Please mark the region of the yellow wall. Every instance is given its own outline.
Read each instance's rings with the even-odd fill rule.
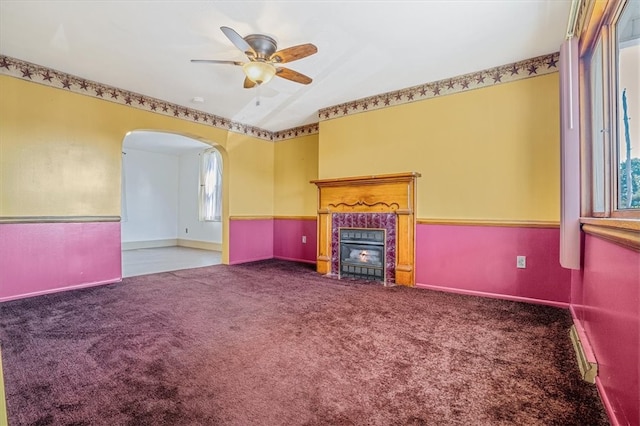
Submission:
[[[320,123],[319,160],[319,178],[329,178],[415,171],[423,175],[418,180],[418,217],[438,219],[473,219],[539,221],[559,221],[559,188],[559,78],[557,73],[542,76],[335,119]]]
[[[120,211],[120,156],[122,140],[128,131],[140,129],[170,131],[217,143],[223,148],[229,194],[227,214],[233,216],[290,216],[315,215],[316,191],[310,179],[415,171],[423,173],[418,182],[418,218],[558,221],[559,214],[559,138],[558,73],[321,122],[319,134],[274,143],[37,84],[0,75],[0,216],[118,216]]]
[[[120,178],[122,141],[128,131],[142,129],[174,132],[220,145],[225,161],[225,176],[229,173],[232,194],[228,208],[228,215],[273,214],[273,143],[232,133],[216,128],[125,106],[5,76],[0,76],[0,216],[120,216]],[[227,144],[231,152],[226,152]]]
[[[317,187],[309,181],[318,178],[318,144],[319,136],[315,134],[277,142],[275,146],[275,169],[274,173],[275,193],[275,216],[315,216],[317,211]]]
[[[274,190],[273,176],[274,172],[274,143],[235,133],[229,133],[227,147],[231,168],[229,178],[229,200],[231,216],[273,216],[274,210],[274,204],[273,200]]]

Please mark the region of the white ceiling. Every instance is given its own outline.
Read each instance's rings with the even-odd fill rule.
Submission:
[[[123,143],[123,151],[126,152],[131,149],[146,151],[176,156],[181,155],[185,152],[192,150],[197,150],[202,151],[210,147],[210,145],[185,136],[171,133],[148,131],[138,131],[129,132],[125,137]]]
[[[80,77],[160,99],[268,130],[277,131],[316,122],[319,109],[353,100],[481,70],[558,51],[565,35],[571,1],[567,0],[335,1],[134,1],[97,0],[71,1],[0,0],[0,53]],[[220,31],[220,26],[230,26],[243,36],[261,32],[275,38],[280,49],[307,42],[315,43],[319,50],[317,54],[285,65],[314,79],[307,87],[278,77],[261,89],[261,106],[256,106],[256,89],[242,89],[244,74],[238,66],[190,63],[191,58],[246,60],[245,56]],[[191,103],[193,97],[204,97],[205,103]]]

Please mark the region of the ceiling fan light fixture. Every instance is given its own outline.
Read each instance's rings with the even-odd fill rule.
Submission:
[[[243,70],[248,79],[259,85],[267,83],[273,78],[276,73],[276,68],[271,64],[266,62],[258,61],[253,61],[247,63],[243,65]]]

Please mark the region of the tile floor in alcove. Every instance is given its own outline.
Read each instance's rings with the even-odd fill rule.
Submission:
[[[194,268],[215,265],[221,263],[221,252],[174,246],[171,247],[147,248],[143,249],[125,250],[122,251],[122,271],[123,277],[128,277],[155,273]]]

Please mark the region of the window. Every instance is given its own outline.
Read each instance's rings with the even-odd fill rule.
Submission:
[[[200,221],[221,221],[222,203],[222,158],[219,152],[215,149],[208,149],[201,154],[200,178],[200,195],[199,199],[200,203]]]
[[[618,210],[629,209],[640,209],[640,65],[640,1],[628,1],[624,8],[616,25],[616,38],[618,73],[618,135],[617,154],[618,174],[617,185],[618,193],[617,202]]]
[[[611,1],[603,11],[593,7],[594,12],[587,24],[581,40],[582,50],[582,94],[587,96],[582,103],[584,107],[583,116],[584,145],[587,163],[584,187],[588,196],[584,215],[605,218],[640,218],[640,77],[640,2],[633,0]]]

